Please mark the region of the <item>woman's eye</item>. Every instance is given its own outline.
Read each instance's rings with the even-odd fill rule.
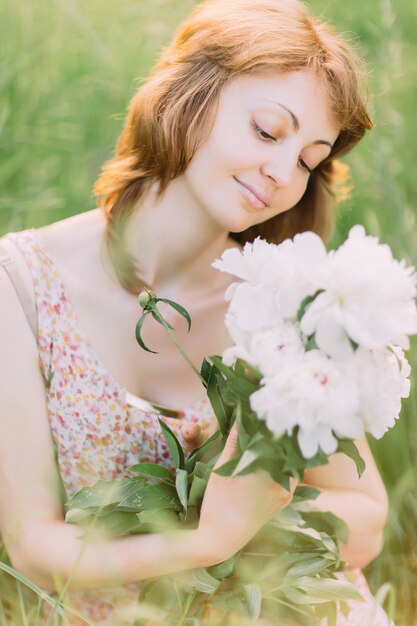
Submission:
[[[313,171],[302,158],[299,158],[299,160],[300,166],[310,174],[312,174]]]
[[[258,124],[254,121],[253,120],[252,125],[256,133],[260,136],[262,140],[271,140],[276,141],[276,138],[271,135],[265,131],[260,127],[259,128]]]
[[[258,136],[264,141],[269,141],[271,140],[275,142],[277,141],[277,138],[271,135],[261,128],[256,122],[257,121],[252,121],[252,126]],[[313,169],[309,167],[307,163],[300,156],[299,161],[300,167],[311,175],[313,173]]]

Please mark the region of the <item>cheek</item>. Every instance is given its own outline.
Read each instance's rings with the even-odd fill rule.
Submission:
[[[306,191],[308,183],[308,179],[304,179],[304,176],[302,180],[297,180],[291,187],[287,188],[285,195],[281,198],[283,211],[293,208],[301,199]]]
[[[227,152],[214,141],[212,137],[204,144],[200,147],[194,155],[185,172],[186,176],[200,181],[209,179],[216,175],[220,171],[227,159]]]

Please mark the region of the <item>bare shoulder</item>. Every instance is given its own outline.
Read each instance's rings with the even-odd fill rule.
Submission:
[[[70,276],[74,273],[78,274],[81,266],[83,275],[88,267],[93,273],[94,269],[91,260],[98,257],[104,231],[104,219],[99,210],[93,210],[65,219],[37,229],[36,233],[44,246],[47,253],[51,256],[58,266],[60,273]],[[33,293],[33,280],[30,270],[22,252],[16,244],[9,238],[7,244],[13,248],[13,257],[14,270],[18,275],[21,282],[28,293]],[[14,292],[6,273],[2,270],[0,274],[1,281],[0,285],[1,295],[0,302],[8,302],[7,298],[14,297]]]
[[[105,224],[104,218],[99,208],[95,210],[84,212],[37,229],[38,236],[50,255],[58,264],[62,266],[60,269],[75,267],[83,263],[87,256],[92,257],[92,254],[100,249],[104,232]]]
[[[94,209],[54,223],[36,230],[38,237],[44,250],[53,261],[73,303],[77,305],[79,301],[89,300],[92,293],[102,294],[110,292],[115,288],[115,280],[104,254],[104,247],[105,219],[100,209]]]

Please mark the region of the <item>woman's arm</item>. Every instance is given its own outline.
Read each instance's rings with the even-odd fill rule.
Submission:
[[[226,559],[243,546],[259,528],[278,510],[287,504],[291,498],[290,494],[262,474],[232,479],[213,476],[208,488],[199,529],[159,534],[133,536],[104,541],[81,540],[82,530],[64,522],[59,500],[59,475],[56,465],[48,420],[44,382],[40,371],[37,347],[13,288],[7,279],[0,275],[0,532],[14,567],[44,588],[53,590],[70,579],[69,588],[95,588],[136,581],[182,570],[214,564]],[[236,453],[236,441],[233,432],[221,457],[221,464]]]
[[[322,510],[332,512],[347,523],[349,530],[349,539],[347,544],[340,544],[341,557],[347,562],[348,567],[364,567],[378,555],[382,547],[383,541],[383,531],[388,512],[388,499],[385,489],[366,440],[356,441],[358,449],[366,464],[365,472],[359,480],[353,461],[342,454],[336,454],[331,457],[328,465],[309,470],[305,473],[305,483],[320,489],[321,493],[314,503]]]

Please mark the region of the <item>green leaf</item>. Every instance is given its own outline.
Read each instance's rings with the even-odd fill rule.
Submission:
[[[106,481],[102,480],[83,488],[69,499],[67,506],[68,509],[78,508],[79,509],[94,507],[103,507],[112,504],[116,504],[125,497],[135,482],[139,485],[144,486],[145,484],[144,480],[140,478],[118,478],[120,479],[108,480]]]
[[[168,448],[171,454],[172,459],[174,464],[177,469],[184,469],[185,459],[183,450],[178,440],[175,435],[165,422],[162,419],[158,418],[159,423]]]
[[[236,557],[234,556],[227,560],[217,565],[210,567],[208,570],[210,574],[219,580],[222,580],[232,575],[234,568]]]
[[[303,299],[301,303],[297,312],[297,321],[300,322],[307,309],[309,306],[315,299],[320,293],[324,291],[323,289],[319,289],[313,294]]]
[[[201,367],[200,373],[205,382],[205,386],[207,387],[208,382],[210,375],[212,367],[208,360],[204,358]]]
[[[277,550],[277,556],[267,561],[264,567],[257,572],[256,581],[261,582],[265,592],[267,585],[276,588],[278,580],[284,586],[284,578],[291,568],[298,565],[301,561],[322,558],[315,553],[304,552],[304,544],[299,546],[303,555],[300,558],[300,552],[285,552],[281,550]],[[298,550],[298,544],[293,541],[292,550]],[[297,584],[297,580],[291,582],[292,576],[287,576],[292,584]],[[329,568],[334,563],[326,559]],[[278,544],[279,544],[279,532],[278,530]],[[273,538],[277,538],[276,532]]]
[[[163,302],[170,305],[173,308],[179,313],[183,316],[187,323],[188,327],[188,332],[190,331],[191,325],[191,318],[187,310],[183,307],[177,303],[171,300],[162,298],[157,298],[156,302]]]
[[[180,501],[184,509],[185,513],[187,512],[188,488],[188,473],[183,469],[177,469],[176,474],[176,490]]]
[[[141,524],[145,524],[149,526],[152,532],[163,532],[174,529],[179,526],[179,520],[178,513],[172,509],[148,509],[136,514]]]
[[[316,605],[314,608],[315,615],[317,622],[322,623],[326,626],[337,626],[337,605],[333,601],[328,603],[324,603],[320,605]]]
[[[188,501],[189,506],[199,506],[203,498],[204,494],[207,484],[207,480],[204,479],[198,476],[194,476],[192,480]]]
[[[245,424],[242,413],[242,405],[241,401],[238,401],[235,411],[235,418],[237,423],[238,431],[238,449],[240,452],[247,448],[249,442],[251,438],[249,433],[246,431]]]
[[[222,360],[222,357],[218,355],[210,355],[210,359],[216,368],[218,370],[224,375],[226,379],[233,381],[237,378],[231,366],[225,365]]]
[[[258,430],[260,429],[257,429],[253,435],[251,437],[247,445],[248,449],[254,446],[260,442],[264,442],[268,444],[269,445],[271,445],[265,438],[263,433]],[[273,450],[274,457],[275,455],[276,457],[276,453],[274,448],[272,445],[271,450]]]
[[[297,563],[296,563],[288,569],[287,576],[293,577],[297,579],[302,576],[313,576],[319,573],[328,568],[329,564],[329,559],[319,557],[307,558],[303,555],[303,557],[299,558]]]
[[[88,526],[86,527],[87,531],[87,537],[90,532],[93,537],[96,537],[98,533],[99,535],[108,538],[112,538],[140,531],[140,523],[136,514],[137,513],[131,513],[116,511],[112,511],[105,516],[98,518],[92,517]]]
[[[218,374],[216,368],[212,366],[207,388],[207,395],[219,424],[220,430],[223,435],[227,435],[229,428],[229,422],[227,414],[220,391],[220,387],[222,383],[222,379]]]
[[[217,474],[221,476],[232,476],[233,473],[240,460],[241,456],[242,455],[239,455],[231,459],[213,471]]]
[[[236,613],[241,616],[242,616],[244,623],[247,623],[248,611],[246,602],[243,602],[241,598],[237,596],[234,590],[229,591],[224,591],[224,592],[215,594],[211,600],[210,598],[210,603],[215,606],[219,607],[228,613],[232,612]],[[234,621],[235,625],[240,622]],[[230,624],[230,620],[228,623]]]
[[[153,463],[147,462],[139,463],[129,467],[128,470],[133,472],[143,477],[153,477],[171,483],[175,483],[175,477],[173,473],[167,468],[163,466]]]
[[[241,378],[245,378],[245,362],[241,359],[237,359],[235,364],[235,368],[234,370],[237,377]]]
[[[353,460],[356,466],[359,478],[360,478],[364,471],[366,466],[364,459],[360,455],[359,451],[357,447],[353,441],[349,439],[339,439],[339,443],[337,451],[339,453],[343,453]]]
[[[295,490],[292,501],[293,505],[294,504],[301,501],[314,500],[321,494],[320,490],[313,487],[308,486],[304,485],[298,485]]]
[[[194,470],[195,465],[198,463],[201,458],[205,457],[216,442],[219,442],[220,435],[220,431],[218,430],[205,442],[198,448],[194,449],[190,455],[185,463],[185,468],[189,474]]]
[[[199,521],[199,517],[198,510],[196,506],[191,506],[189,502],[185,520],[183,517],[183,528],[184,526],[184,522],[186,523],[186,527],[190,527],[195,528],[198,526]]]
[[[253,584],[247,584],[243,586],[244,593],[246,601],[248,605],[249,611],[249,615],[252,620],[258,620],[261,611],[262,599],[262,592],[260,587],[256,584],[252,583]]]
[[[159,312],[158,310],[150,310],[151,314],[154,319],[160,324],[167,327],[171,330],[174,331],[174,329],[172,325],[166,320],[162,316]]]
[[[176,576],[176,580],[185,588],[198,591],[207,594],[213,594],[220,586],[221,582],[209,574],[206,568],[199,568],[192,570],[182,572]]]
[[[237,359],[235,366],[235,373],[239,378],[243,378],[258,387],[262,378],[262,375],[259,369],[253,365],[241,359]]]
[[[288,536],[288,545],[294,544],[294,541],[303,540],[310,545],[310,549],[314,546],[322,549],[324,548],[332,552],[337,552],[336,544],[327,536],[320,533],[315,529],[298,525],[293,518],[293,512],[290,507],[286,507],[277,514],[270,522],[271,525],[275,525],[280,536],[280,542],[286,545],[285,537]]]
[[[307,503],[298,505],[298,510],[302,511],[304,519],[308,527],[313,527],[319,531],[337,538],[341,542],[346,544],[349,537],[349,529],[346,523],[340,518],[329,511],[319,511],[312,509],[308,509],[309,504]]]
[[[139,599],[139,603],[135,603],[135,610],[138,605],[146,604],[164,611],[168,610],[178,602],[178,595],[172,581],[167,577],[160,577],[150,581],[141,581]],[[130,619],[130,624],[135,624],[135,626],[142,626],[145,624],[152,624],[152,626],[165,625],[165,619],[154,620],[147,616],[147,619],[143,619],[133,622]],[[125,621],[124,626],[127,626]],[[117,626],[115,624],[111,626]]]
[[[199,461],[198,460],[195,464],[194,468],[193,475],[201,478],[208,479],[208,477],[211,471],[212,467],[211,468],[211,463],[207,463]]]
[[[305,350],[306,352],[319,349],[318,348],[318,346],[316,342],[315,335],[313,335],[309,337],[305,345]]]
[[[363,598],[356,588],[350,583],[340,580],[325,578],[300,577],[298,581],[300,586],[304,592],[313,597],[328,600],[363,600]]]
[[[259,458],[257,452],[253,450],[245,450],[241,455],[239,461],[236,466],[233,472],[232,476],[242,475],[248,473],[248,469],[251,468],[258,459]]]
[[[238,403],[242,408],[240,419],[242,428],[250,437],[250,446],[258,440],[265,440],[272,437],[264,422],[259,419],[255,412],[252,411],[248,403],[239,399]]]
[[[87,520],[91,519],[93,513],[93,509],[89,508],[82,509],[78,508],[72,508],[67,511],[65,518],[65,523],[79,524]]]
[[[349,337],[348,338],[352,347],[353,351],[356,351],[358,349],[359,345],[358,343],[357,343]]]
[[[241,460],[237,466],[234,473],[235,476],[249,473],[258,469],[262,469],[268,472],[274,480],[289,490],[289,476],[282,471],[282,463],[275,453],[273,445],[261,436],[259,438],[256,436],[251,439],[249,446],[248,444],[242,455]]]
[[[63,610],[58,599],[52,597],[44,590],[27,578],[22,574],[7,564],[0,561],[0,569],[33,591],[37,595],[39,599],[46,603],[53,608],[56,613],[65,619],[65,615]]]
[[[247,399],[258,387],[258,385],[251,382],[246,379],[243,379],[236,375],[232,368],[224,364],[221,357],[217,355],[210,356],[210,358],[216,367],[232,385],[233,389],[241,395]]]
[[[148,352],[156,354],[158,354],[157,352],[150,349],[146,346],[142,339],[141,334],[143,324],[146,317],[149,311],[145,311],[147,312],[144,312],[136,325],[135,332],[135,337],[141,348]]]
[[[328,457],[323,452],[319,451],[310,459],[305,459],[300,450],[297,439],[297,430],[295,430],[291,436],[287,435],[275,440],[275,445],[283,450],[286,458],[283,470],[301,482],[303,478],[305,469],[327,464],[328,462]]]
[[[301,590],[294,587],[289,587],[285,590],[285,594],[290,601],[294,603],[295,607],[303,607],[303,611],[307,609],[308,611],[309,609],[313,617],[312,608],[315,604],[325,603],[328,602],[328,598],[318,596],[310,595]]]
[[[156,509],[171,508],[175,510],[180,510],[181,506],[177,496],[177,493],[174,487],[163,483],[156,485],[149,485],[130,490],[127,496],[118,504],[117,509],[122,510],[139,512],[146,509]]]

